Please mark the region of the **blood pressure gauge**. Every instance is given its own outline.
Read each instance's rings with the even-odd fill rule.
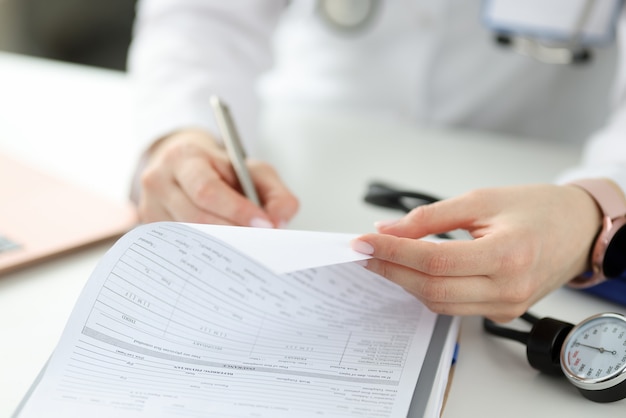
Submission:
[[[593,401],[602,402],[609,402],[626,398],[626,318],[622,315],[614,313],[603,313],[591,317],[574,326],[564,340],[560,354],[561,367],[566,377],[578,388],[582,395]]]
[[[528,333],[501,326],[486,318],[483,323],[486,331],[497,336],[515,340],[526,345],[527,360],[532,367],[546,374],[565,376],[579,391],[586,398],[596,402],[612,402],[626,398],[626,316],[616,313],[602,313],[589,317],[576,325],[548,317],[541,319],[527,312],[519,318],[533,324],[532,328]]]

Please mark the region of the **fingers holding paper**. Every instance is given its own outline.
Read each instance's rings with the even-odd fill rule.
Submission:
[[[380,233],[361,236],[353,242],[353,249],[370,254],[375,258],[368,261],[367,268],[402,286],[436,312],[454,315],[483,315],[499,322],[505,322],[519,316],[538,300],[585,270],[591,245],[600,222],[598,211],[592,199],[581,190],[572,186],[535,185],[529,186],[477,190],[461,196],[418,208],[396,222],[382,222],[377,225]],[[448,241],[436,242],[419,239],[432,234],[451,231],[457,229],[467,230],[474,239],[463,241]]]
[[[297,211],[298,202],[295,196],[289,191],[273,168],[266,163],[259,161],[248,161],[248,167],[262,204],[261,208],[248,200],[242,193],[232,166],[224,149],[207,133],[197,130],[184,130],[171,135],[155,144],[140,175],[140,192],[137,199],[138,212],[143,223],[164,220],[171,220],[187,222],[268,227],[277,227],[288,223]]]

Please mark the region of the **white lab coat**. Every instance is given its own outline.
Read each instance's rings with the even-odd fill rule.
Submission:
[[[578,66],[544,64],[496,46],[492,34],[481,24],[481,0],[401,0],[381,1],[379,12],[366,28],[356,33],[345,33],[333,29],[321,19],[315,0],[139,0],[134,38],[129,53],[129,71],[137,88],[137,136],[146,144],[172,131],[191,126],[216,131],[207,100],[212,93],[222,96],[233,108],[244,139],[255,138],[258,99],[277,104],[370,110],[393,115],[423,125],[437,125],[489,130],[542,140],[587,142],[582,163],[556,180],[562,182],[576,178],[605,176],[613,179],[626,191],[626,13],[621,13],[618,41],[610,47],[595,50],[592,62]]]

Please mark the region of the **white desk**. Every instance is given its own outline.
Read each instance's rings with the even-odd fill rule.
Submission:
[[[521,142],[477,133],[423,130],[397,122],[354,115],[305,114],[292,111],[271,111],[265,119],[266,140],[258,152],[274,163],[301,198],[302,210],[291,226],[295,228],[350,232],[372,231],[372,221],[398,216],[392,212],[367,206],[361,200],[368,180],[376,179],[445,196],[457,194],[475,187],[531,182],[550,181],[560,169],[577,162],[578,150],[545,145],[538,141]],[[13,153],[55,173],[90,187],[116,199],[126,199],[129,179],[138,150],[133,146],[129,94],[123,74],[0,54],[0,151]],[[520,417],[551,416],[585,417],[593,415],[623,417],[625,401],[603,405],[584,400],[565,380],[541,376],[527,365],[523,345],[488,336],[483,332],[480,318],[465,318],[462,323],[461,351],[444,417]],[[54,348],[82,286],[108,245],[102,245],[0,278],[0,417],[9,416]],[[537,304],[533,311],[542,316],[550,316],[573,322],[600,311],[625,309],[564,288]]]

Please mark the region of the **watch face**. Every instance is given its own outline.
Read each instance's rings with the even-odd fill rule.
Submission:
[[[626,318],[620,314],[607,313],[590,317],[573,328],[566,338],[561,350],[561,366],[566,376],[578,387],[591,390],[599,390],[606,389],[626,380]]]
[[[621,276],[626,270],[626,223],[624,218],[614,222],[614,226],[616,231],[607,246],[603,262],[603,273],[608,278],[613,278]],[[623,224],[619,226],[618,222]]]

